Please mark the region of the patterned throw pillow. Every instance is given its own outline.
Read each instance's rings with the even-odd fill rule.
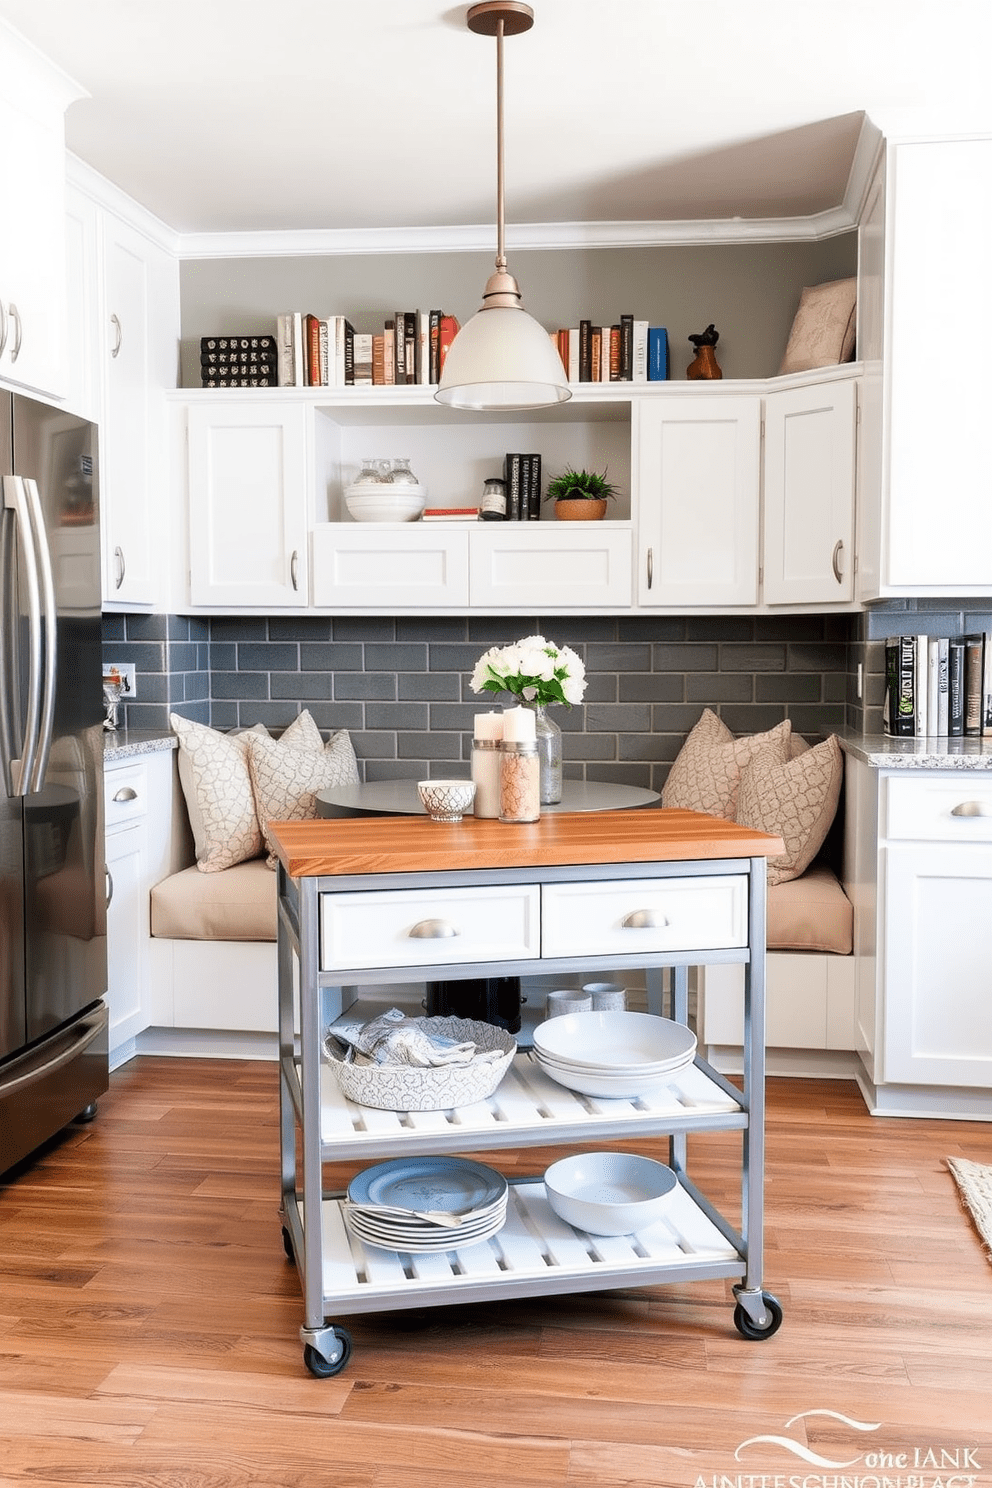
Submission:
[[[264,724],[239,733],[226,733],[170,713],[170,723],[179,740],[178,770],[193,834],[196,863],[201,872],[218,872],[261,854],[263,844],[248,767],[248,739],[254,737],[270,737]],[[304,711],[287,729],[281,739],[318,753],[324,748],[321,735],[309,712]]]
[[[736,819],[741,825],[781,836],[786,844],[785,854],[768,859],[768,884],[772,886],[799,877],[811,863],[822,846],[837,810],[843,776],[843,756],[838,739],[833,736],[784,763],[777,764],[765,758],[758,758],[744,768],[741,777]]]
[[[789,756],[791,724],[788,719],[767,732],[737,739],[712,710],[706,709],[686,740],[671,769],[663,789],[663,807],[702,812],[734,821],[741,770],[759,755],[775,763],[784,762]]]
[[[269,849],[268,864],[275,869],[276,860],[267,831],[268,822],[302,820],[316,817],[316,792],[334,786],[359,783],[359,772],[349,732],[342,730],[334,734],[320,753],[302,749],[284,736],[278,740],[256,735],[248,738],[248,762],[260,827]]]

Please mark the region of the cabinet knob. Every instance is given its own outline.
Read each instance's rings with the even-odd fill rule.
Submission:
[[[22,321],[18,310],[15,304],[11,302],[8,307],[8,314],[15,327],[15,335],[13,345],[10,354],[10,360],[13,364],[17,359],[22,345]]]
[[[119,356],[122,346],[123,335],[121,322],[116,313],[111,313],[110,320],[115,332],[115,338],[114,343],[111,349],[111,356],[114,360]]]
[[[992,802],[972,800],[960,803],[953,808],[950,814],[957,817],[987,817],[992,816]]]
[[[459,932],[446,920],[432,918],[416,923],[409,932],[410,938],[448,938],[457,936]]]
[[[643,929],[648,928],[660,928],[668,926],[670,922],[668,918],[655,909],[645,908],[629,912],[623,919],[621,923],[623,928]]]
[[[843,571],[841,567],[840,560],[844,550],[844,545],[843,540],[838,540],[834,547],[832,557],[832,566],[834,575],[836,580],[839,584],[843,582]]]
[[[118,789],[112,798],[116,802],[128,802],[137,799],[138,795],[137,791],[129,786],[125,786]]]

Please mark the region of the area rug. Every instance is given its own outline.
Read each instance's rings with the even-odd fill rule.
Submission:
[[[969,1212],[984,1243],[988,1258],[992,1262],[992,1166],[984,1165],[962,1158],[948,1157],[945,1161],[957,1185],[962,1203]]]

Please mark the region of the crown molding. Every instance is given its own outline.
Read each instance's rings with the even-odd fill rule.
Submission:
[[[66,183],[82,192],[99,206],[121,218],[154,243],[175,257],[179,256],[179,236],[174,230],[78,157],[66,151]]]
[[[714,245],[719,244],[816,241],[850,231],[858,221],[846,205],[802,218],[507,224],[507,251]],[[182,259],[289,257],[385,254],[494,252],[496,237],[495,225],[481,224],[468,226],[313,230],[234,233],[182,233],[177,235],[177,252]]]

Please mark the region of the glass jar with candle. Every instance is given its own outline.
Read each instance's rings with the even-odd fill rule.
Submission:
[[[500,747],[500,804],[499,821],[509,823],[534,822],[540,818],[540,767],[536,740],[508,740],[505,736]]]
[[[471,776],[476,786],[474,805],[474,816],[494,819],[500,815],[500,747],[503,729],[502,715],[496,712],[475,715],[473,740],[471,756]]]

